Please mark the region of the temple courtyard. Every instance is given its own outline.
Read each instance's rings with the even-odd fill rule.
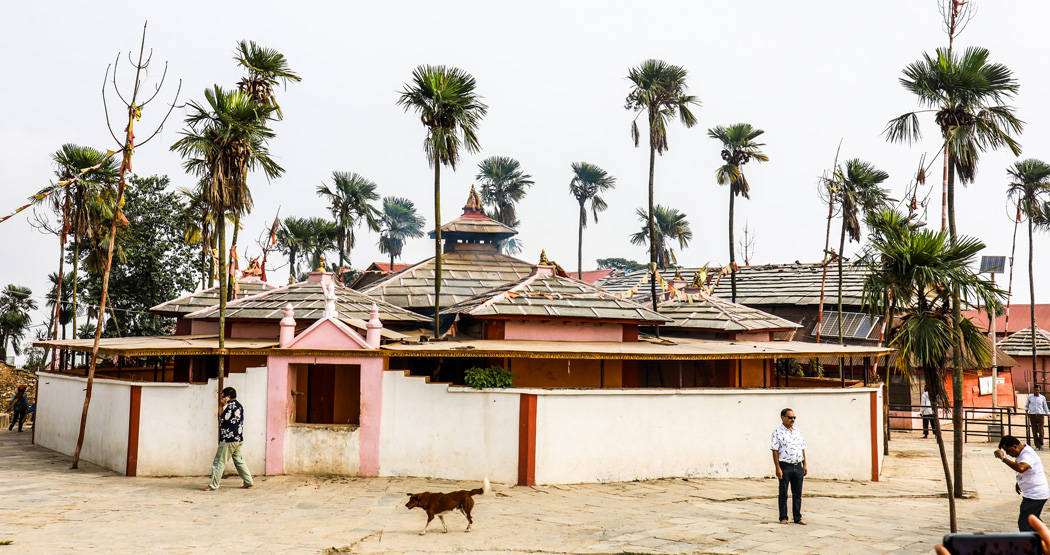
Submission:
[[[948,528],[948,509],[936,443],[912,433],[895,433],[879,483],[806,479],[803,510],[808,526],[778,524],[775,479],[669,479],[640,482],[533,487],[494,484],[491,493],[476,498],[473,532],[463,533],[467,521],[458,513],[446,517],[450,531],[445,535],[436,521],[425,536],[418,535],[426,520],[425,512],[405,509],[406,492],[441,491],[479,487],[478,483],[406,478],[259,476],[254,489],[242,490],[236,475],[228,476],[218,492],[199,492],[207,478],[126,477],[90,464],[70,471],[70,458],[31,444],[30,433],[0,432],[0,552],[37,553],[293,553],[309,554],[570,553],[819,553],[838,554],[929,553]],[[993,459],[991,443],[967,443],[965,461],[967,498],[958,501],[960,531],[1015,531],[1019,499],[1013,490],[1013,472]],[[815,454],[810,454],[810,469],[822,463]]]

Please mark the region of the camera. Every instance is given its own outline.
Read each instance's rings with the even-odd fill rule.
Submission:
[[[1040,539],[1036,532],[1016,532],[1008,533],[945,534],[942,544],[952,555],[979,555],[983,554],[1022,555],[1042,555],[1042,547]]]

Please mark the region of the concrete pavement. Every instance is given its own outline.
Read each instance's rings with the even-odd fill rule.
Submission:
[[[775,479],[673,479],[639,482],[525,488],[494,483],[492,493],[476,498],[474,531],[464,534],[466,520],[458,513],[446,517],[450,531],[446,535],[435,522],[426,536],[419,536],[426,519],[423,511],[404,509],[405,493],[479,487],[474,483],[409,478],[303,477],[289,476],[257,477],[255,489],[242,490],[234,473],[217,492],[200,492],[208,478],[128,478],[83,462],[80,470],[69,470],[71,459],[29,443],[29,433],[0,431],[0,541],[10,541],[11,553],[227,553],[366,554],[389,553],[432,554],[458,552],[479,555],[502,553],[816,553],[839,554],[929,553],[948,527],[948,508],[935,441],[895,432],[880,483],[806,479],[803,512],[809,526],[781,525],[777,520]],[[958,501],[960,531],[1015,531],[1019,498],[1013,491],[1013,472],[993,458],[990,443],[967,443],[965,485],[972,496]]]

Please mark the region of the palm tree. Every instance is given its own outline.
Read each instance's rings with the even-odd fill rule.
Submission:
[[[736,302],[736,272],[734,238],[734,202],[737,195],[750,200],[750,187],[741,167],[753,159],[758,162],[766,162],[769,158],[760,150],[764,143],[758,143],[755,139],[764,134],[763,130],[755,128],[746,123],[738,123],[728,127],[718,126],[708,130],[708,136],[722,142],[721,158],[726,162],[716,170],[716,180],[719,185],[728,185],[730,190],[729,209],[729,264],[731,271],[731,301]]]
[[[471,153],[480,151],[480,146],[476,134],[479,123],[487,112],[487,108],[475,91],[476,83],[472,76],[457,68],[441,66],[419,66],[414,70],[411,83],[406,83],[397,102],[406,112],[411,111],[418,113],[426,132],[424,151],[434,172],[435,239],[434,322],[434,338],[440,337],[440,292],[442,276],[440,199],[440,169],[442,165],[450,165],[454,171],[462,150]]]
[[[1030,327],[1033,332],[1031,335],[1032,357],[1033,362],[1036,357],[1036,347],[1035,296],[1033,231],[1034,225],[1040,217],[1044,197],[1050,193],[1050,165],[1038,159],[1029,159],[1015,162],[1007,171],[1012,180],[1008,186],[1008,195],[1016,201],[1021,211],[1028,218],[1029,258],[1030,301],[1031,322]]]
[[[15,354],[22,354],[21,343],[32,322],[29,312],[37,308],[37,304],[32,298],[32,292],[29,288],[8,284],[0,294],[0,361],[6,360],[8,346],[10,346]]]
[[[383,208],[381,216],[381,233],[378,245],[381,253],[389,253],[391,274],[393,270],[395,258],[400,257],[406,239],[422,237],[424,233],[422,229],[425,224],[425,219],[417,214],[414,203],[406,198],[388,196],[383,198]]]
[[[669,64],[661,60],[645,60],[639,67],[630,69],[627,75],[633,86],[626,99],[625,108],[637,113],[630,130],[636,148],[640,143],[640,134],[637,121],[643,110],[647,116],[650,149],[648,191],[648,236],[657,237],[655,217],[654,186],[655,156],[668,149],[667,128],[670,120],[677,116],[687,128],[695,125],[696,119],[690,109],[690,105],[700,105],[699,99],[687,93],[687,71],[683,67]],[[659,260],[656,242],[650,244],[650,263],[655,266]],[[651,289],[653,309],[657,311],[656,285],[654,280]]]
[[[349,264],[349,254],[356,244],[355,228],[363,221],[370,230],[379,232],[379,212],[371,203],[379,199],[375,183],[355,173],[334,171],[332,175],[333,187],[324,184],[317,186],[317,194],[328,201],[330,211],[337,227],[337,242],[339,254],[339,267],[343,268],[344,260]]]
[[[906,113],[889,121],[884,132],[889,141],[911,143],[921,138],[918,115],[922,112],[936,112],[935,120],[942,134],[944,165],[942,227],[946,224],[953,241],[957,235],[954,206],[956,174],[965,183],[974,181],[979,156],[984,150],[1008,147],[1015,156],[1020,154],[1021,146],[1011,135],[1021,133],[1023,122],[1014,115],[1014,109],[1004,103],[1017,93],[1019,86],[1010,69],[1003,64],[988,63],[989,50],[978,47],[969,47],[961,54],[948,48],[939,48],[934,56],[925,53],[922,59],[908,65],[899,83],[915,95],[923,110]],[[962,495],[962,447],[964,442],[962,416],[962,354],[956,350],[953,355],[953,403],[954,465],[957,495]],[[961,304],[957,299],[951,307],[955,322],[961,321]]]
[[[201,244],[201,263],[202,289],[206,289],[214,286],[215,271],[213,258],[210,253],[215,246],[216,235],[215,230],[214,211],[207,199],[207,178],[201,180],[195,188],[180,187],[177,192],[184,198],[186,208],[183,214],[184,220],[184,234],[183,239],[186,244]]]
[[[300,82],[301,78],[289,68],[285,56],[276,50],[259,46],[253,41],[242,41],[238,42],[236,54],[234,58],[242,66],[248,70],[248,76],[241,79],[238,85],[239,90],[248,94],[255,102],[268,105],[278,120],[283,119],[283,114],[273,94],[273,86],[279,83],[285,85],[289,82]]]
[[[64,277],[55,272],[51,272],[48,277],[52,287],[46,297],[45,306],[51,309],[52,320],[49,326],[49,330],[53,329],[57,333],[59,326],[61,327],[61,339],[66,340],[67,325],[73,320],[74,310],[74,304],[71,299],[70,288],[74,285],[75,276],[71,273],[67,273]],[[64,283],[70,287],[61,288]],[[61,351],[64,355],[66,351]]]
[[[569,185],[571,194],[575,197],[579,204],[578,259],[578,278],[582,280],[582,250],[583,230],[587,225],[587,211],[585,205],[590,201],[590,208],[596,224],[598,220],[598,213],[606,210],[608,206],[600,194],[615,188],[616,179],[598,166],[584,162],[572,163],[574,176]]]
[[[851,242],[860,240],[862,230],[858,214],[871,214],[887,207],[889,199],[888,191],[878,186],[889,177],[888,173],[878,169],[870,163],[855,158],[845,161],[845,170],[836,170],[835,181],[835,192],[840,204],[842,221],[838,262],[838,331],[840,344],[844,344],[843,327],[843,270],[844,250],[847,234]]]
[[[188,128],[181,132],[182,137],[170,147],[185,157],[184,168],[189,172],[207,179],[206,195],[214,212],[214,220],[218,222],[219,282],[219,350],[225,347],[224,335],[228,285],[226,266],[225,218],[229,212],[235,215],[250,212],[252,205],[251,193],[246,184],[248,172],[260,168],[269,179],[278,177],[285,171],[269,155],[267,142],[274,134],[266,125],[271,106],[256,102],[246,93],[239,91],[227,92],[217,85],[205,91],[207,106],[192,101],[188,103],[189,114],[185,121]],[[223,389],[225,371],[223,357],[218,357],[219,392]]]
[[[481,184],[479,195],[483,203],[493,208],[491,214],[494,219],[511,227],[518,227],[521,223],[516,214],[516,204],[522,200],[533,183],[532,176],[523,172],[518,161],[510,157],[494,156],[485,159],[478,164],[479,173],[475,176]],[[520,253],[522,248],[519,239],[508,239],[501,244],[501,248],[513,254]]]
[[[635,233],[630,236],[631,243],[636,245],[655,244],[658,249],[658,256],[657,264],[660,269],[665,269],[675,257],[673,251],[667,243],[676,240],[681,248],[686,248],[692,237],[690,225],[686,218],[686,214],[682,213],[677,209],[656,205],[653,212],[656,232],[655,241],[649,241],[649,214],[642,208],[635,209],[639,219],[644,224],[641,231]]]
[[[276,235],[277,242],[282,252],[288,256],[290,269],[290,278],[297,281],[300,277],[299,261],[307,263],[307,271],[314,269],[308,265],[313,255],[317,255],[319,250],[323,252],[335,245],[338,231],[334,222],[318,217],[311,217],[305,218],[290,216],[282,221]]]
[[[976,254],[985,247],[979,240],[961,236],[953,243],[947,231],[901,231],[880,236],[873,244],[875,254],[871,259],[872,267],[866,275],[863,298],[873,317],[879,316],[888,308],[886,299],[893,299],[895,308],[901,315],[898,325],[890,331],[890,345],[898,349],[897,370],[909,378],[913,367],[923,370],[927,390],[934,408],[950,406],[944,388],[944,372],[950,352],[965,352],[979,367],[990,362],[990,346],[979,329],[969,319],[955,320],[951,313],[951,304],[956,296],[976,300],[997,311],[1001,306],[1001,298],[1004,292],[971,270]],[[951,531],[957,531],[954,488],[939,422],[935,417],[934,431],[939,447],[949,502]],[[955,331],[957,321],[959,333]]]

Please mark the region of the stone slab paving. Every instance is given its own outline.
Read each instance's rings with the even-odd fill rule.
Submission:
[[[21,553],[294,553],[423,554],[572,553],[732,553],[839,554],[928,553],[947,529],[948,508],[935,441],[917,439],[917,434],[895,434],[880,483],[808,479],[805,484],[804,514],[810,526],[780,525],[777,521],[774,479],[670,479],[641,482],[533,487],[494,484],[492,493],[476,498],[474,531],[464,534],[465,520],[459,513],[445,517],[451,531],[445,535],[436,521],[426,536],[419,536],[426,514],[404,508],[405,492],[442,491],[477,487],[477,483],[411,478],[301,477],[292,476],[258,477],[254,490],[239,490],[236,475],[227,478],[218,492],[200,492],[207,478],[128,478],[83,462],[79,470],[69,470],[70,458],[30,444],[29,433],[0,431],[0,540],[13,542],[0,550]],[[957,501],[961,531],[1014,531],[1019,499],[1013,491],[1013,472],[992,458],[991,444],[966,444],[965,484],[970,497]]]

